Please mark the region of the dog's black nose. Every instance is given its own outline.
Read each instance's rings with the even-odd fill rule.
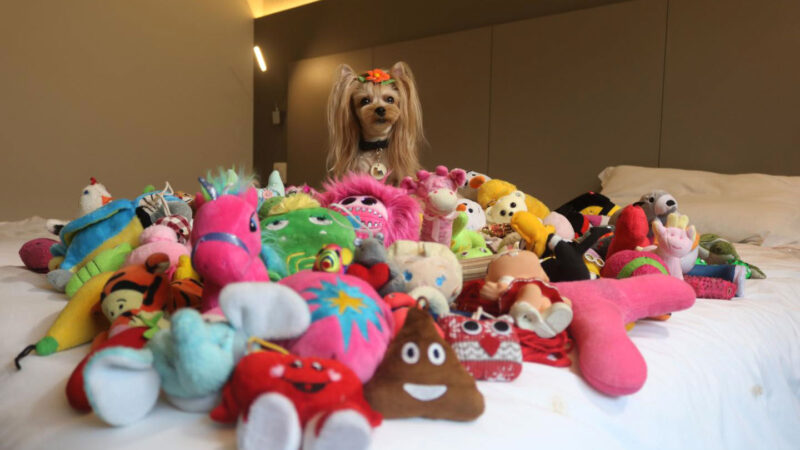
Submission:
[[[375,109],[376,114],[381,117],[383,117],[384,116],[386,111],[384,107],[379,107]]]

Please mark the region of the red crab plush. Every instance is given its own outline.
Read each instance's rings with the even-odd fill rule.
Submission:
[[[381,423],[382,417],[370,407],[364,399],[361,382],[351,370],[337,361],[311,357],[301,357],[263,351],[249,354],[240,360],[230,380],[223,390],[221,404],[209,413],[212,419],[221,422],[233,422],[241,415],[237,435],[239,449],[264,448],[294,450],[300,447],[303,439],[303,448],[351,449],[364,449],[369,448],[371,429]]]

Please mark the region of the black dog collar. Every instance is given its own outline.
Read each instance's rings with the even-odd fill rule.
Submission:
[[[384,149],[388,147],[388,140],[382,140],[370,142],[364,141],[362,138],[359,142],[359,150],[364,151],[369,151],[373,150]]]

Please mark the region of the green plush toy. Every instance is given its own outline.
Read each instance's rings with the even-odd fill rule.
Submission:
[[[730,242],[715,234],[708,233],[700,236],[699,247],[699,256],[709,264],[732,264],[741,265],[747,268],[747,278],[760,279],[766,278],[765,273],[758,267],[742,261],[733,244]]]
[[[273,281],[278,280],[302,270],[312,268],[317,254],[322,247],[328,244],[337,244],[352,255],[354,249],[355,233],[352,223],[340,213],[321,207],[316,200],[305,194],[296,194],[262,206],[259,212],[263,245],[262,255]]]
[[[132,248],[130,244],[126,242],[115,247],[105,250],[100,253],[92,260],[86,264],[71,277],[66,286],[65,291],[68,297],[72,298],[75,294],[89,279],[98,274],[104,272],[114,272],[121,268],[127,256],[132,252]]]
[[[458,259],[467,259],[487,256],[491,254],[481,233],[471,230],[467,227],[469,220],[469,216],[463,211],[458,213],[453,223],[453,233],[450,248],[456,255]]]

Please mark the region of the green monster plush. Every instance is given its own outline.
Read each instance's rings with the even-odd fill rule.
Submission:
[[[708,233],[700,236],[699,245],[700,248],[699,253],[700,258],[709,264],[731,264],[742,265],[747,268],[747,278],[760,279],[766,278],[765,274],[761,269],[754,265],[742,261],[737,251],[732,243],[715,234]]]
[[[267,266],[272,280],[276,281],[304,269],[311,269],[317,254],[322,247],[328,244],[336,244],[343,248],[346,255],[343,259],[351,261],[354,248],[355,234],[352,223],[340,213],[321,207],[317,201],[305,194],[294,195],[265,203],[259,211],[262,237],[262,258]]]

